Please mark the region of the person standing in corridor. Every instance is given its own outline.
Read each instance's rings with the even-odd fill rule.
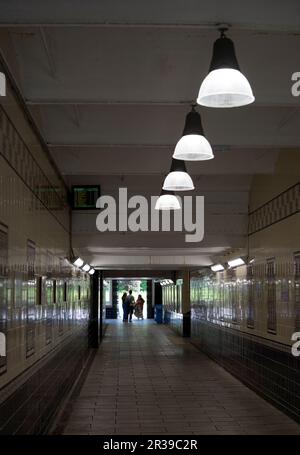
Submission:
[[[128,311],[126,309],[126,304],[127,292],[124,292],[121,298],[122,300],[123,317],[123,322],[128,321]]]
[[[143,316],[143,310],[144,302],[145,302],[141,295],[142,294],[139,294],[135,304],[135,316],[139,319],[144,319]]]
[[[132,316],[134,311],[135,301],[134,296],[132,294],[132,290],[129,290],[129,294],[126,299],[126,302],[128,306],[129,310],[129,322],[132,322]]]

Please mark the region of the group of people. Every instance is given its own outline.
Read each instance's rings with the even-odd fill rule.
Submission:
[[[128,322],[128,318],[129,318],[129,322],[132,322],[132,318],[133,314],[139,319],[143,319],[143,310],[144,300],[140,294],[138,296],[137,300],[135,301],[134,297],[132,294],[132,290],[129,290],[128,295],[125,291],[122,296],[123,318],[123,322]]]

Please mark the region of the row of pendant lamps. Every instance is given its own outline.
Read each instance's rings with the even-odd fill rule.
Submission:
[[[252,103],[255,99],[250,85],[247,79],[241,72],[236,56],[233,41],[225,35],[226,28],[220,29],[221,35],[214,43],[213,54],[208,74],[203,81],[200,88],[197,103],[206,107],[223,108],[239,107]],[[191,112],[187,113],[183,135],[176,145],[173,155],[170,171],[164,181],[160,197],[157,200],[155,208],[158,210],[173,210],[180,209],[180,203],[174,193],[176,191],[188,191],[194,189],[193,182],[186,169],[185,161],[196,161],[209,160],[214,158],[213,152],[210,144],[205,137],[200,116],[193,105]]]
[[[95,269],[93,268],[88,264],[83,261],[82,258],[78,257],[75,257],[72,262],[74,266],[75,266],[81,269],[82,271],[87,272],[91,275],[92,275],[95,273]]]
[[[228,268],[235,268],[244,265],[253,264],[255,260],[255,259],[253,256],[252,258],[246,257],[238,257],[227,261]],[[218,264],[214,264],[210,267],[213,272],[215,272],[224,271],[226,266],[224,265],[226,264],[216,263]]]

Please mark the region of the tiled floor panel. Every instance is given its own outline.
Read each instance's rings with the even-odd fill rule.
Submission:
[[[161,434],[211,434],[300,434],[300,426],[254,393],[194,347],[188,340],[181,338],[165,326],[158,325],[152,321],[134,321],[131,325],[111,320],[105,338],[95,358],[79,395],[72,405],[72,411],[67,421],[63,422],[64,434],[130,434],[134,435]]]

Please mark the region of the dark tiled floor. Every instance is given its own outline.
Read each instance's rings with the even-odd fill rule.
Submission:
[[[64,434],[188,434],[300,434],[300,426],[275,408],[267,403],[195,348],[188,340],[181,338],[165,326],[159,325],[151,321],[134,321],[131,325],[111,320],[105,338],[95,358],[79,395],[72,405],[72,411],[64,427]]]

